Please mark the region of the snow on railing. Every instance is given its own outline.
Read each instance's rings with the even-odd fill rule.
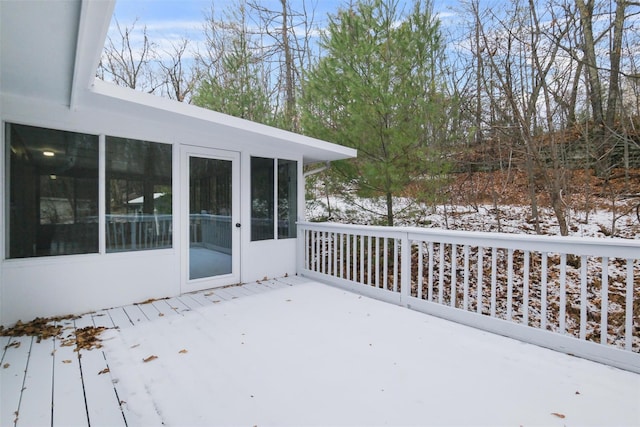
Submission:
[[[640,373],[640,241],[634,240],[520,235],[430,229],[364,226],[324,223],[299,223],[299,245],[303,254],[299,267],[300,274],[374,297],[482,329]]]

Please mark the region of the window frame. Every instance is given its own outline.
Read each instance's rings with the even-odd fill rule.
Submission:
[[[164,238],[168,243],[160,246],[138,246],[136,236],[139,232],[142,238],[145,221],[150,213],[142,213],[140,217],[131,223],[131,227],[136,229],[136,233],[122,233],[122,243],[125,247],[117,248],[109,244],[108,235],[108,227],[113,224],[109,221],[109,216],[113,215],[111,201],[106,199],[111,195],[109,187],[112,180],[126,181],[128,187],[130,183],[140,182],[140,176],[148,176],[151,171],[121,171],[109,170],[110,160],[115,161],[114,159],[109,159],[110,150],[109,144],[141,144],[140,149],[149,157],[154,150],[154,155],[169,155],[169,159],[162,159],[171,168],[165,179],[168,179],[170,188],[169,199],[169,213],[161,215],[170,217],[169,221],[158,221],[157,215],[151,222],[151,228],[158,234],[166,234],[171,230],[175,229],[175,218],[173,206],[174,182],[174,167],[173,160],[174,154],[172,145],[143,139],[118,137],[111,135],[104,135],[104,141],[104,178],[103,182],[104,188],[104,213],[103,217],[105,229],[102,235],[104,239],[104,252],[108,254],[119,253],[126,253],[155,250],[170,249],[174,247],[175,237],[172,232],[169,236]],[[145,157],[143,161],[143,169],[149,166],[153,168],[156,164],[147,164],[149,158]],[[164,239],[161,237],[151,235],[144,240],[153,240],[157,237],[158,242]],[[156,197],[155,187],[152,191],[154,199],[152,203],[155,211]],[[139,208],[144,210],[146,205],[143,194],[143,205]],[[125,243],[125,236],[130,239],[130,244]],[[138,222],[144,225],[134,227],[133,224]],[[126,204],[128,210],[130,209],[129,200]],[[137,179],[131,178],[135,175],[139,175]],[[164,149],[169,153],[161,153]],[[162,185],[154,183],[154,187]],[[119,179],[116,175],[122,175]],[[114,229],[118,227],[114,223]]]
[[[291,240],[297,238],[297,218],[299,211],[299,186],[300,182],[299,175],[299,164],[300,160],[296,160],[284,157],[272,157],[261,155],[249,155],[249,161],[250,165],[249,170],[249,204],[250,233],[249,240],[251,243],[265,241]],[[253,217],[254,191],[253,184],[253,159],[269,159],[272,163],[272,177],[273,181],[272,196],[273,211],[271,219],[272,221],[272,235],[268,238],[255,239],[253,231],[254,230]],[[289,194],[289,200],[291,200],[291,195],[295,199],[291,210],[289,216],[293,213],[294,218],[293,232],[289,232],[288,236],[281,235],[281,228],[279,223],[281,214],[279,203],[280,178],[279,169],[281,162],[287,162],[294,165],[295,173],[291,176],[295,177],[295,184],[293,192]]]
[[[101,253],[100,225],[101,203],[100,165],[101,155],[100,134],[77,129],[73,130],[52,126],[9,120],[2,120],[2,134],[3,148],[0,157],[4,182],[3,195],[1,204],[4,216],[2,238],[2,259],[11,261],[30,260],[41,260],[59,257],[96,255]],[[68,240],[64,238],[57,241],[55,251],[52,245],[48,250],[38,254],[39,234],[44,232],[37,227],[42,226],[41,217],[43,207],[40,196],[36,204],[28,208],[36,220],[28,227],[36,227],[34,241],[26,242],[33,245],[33,250],[29,256],[28,251],[18,254],[12,254],[12,229],[14,225],[11,218],[12,179],[14,165],[12,159],[13,136],[11,135],[14,126],[18,128],[24,128],[26,132],[43,132],[41,138],[48,142],[40,147],[41,141],[31,142],[33,148],[24,147],[29,152],[40,152],[43,156],[55,158],[56,154],[49,156],[44,151],[55,152],[59,147],[54,146],[62,144],[65,149],[61,164],[60,156],[48,166],[43,166],[35,160],[31,163],[33,177],[37,177],[39,189],[42,185],[42,178],[49,174],[50,180],[56,180],[60,177],[73,179],[73,204],[69,203],[74,212],[72,222],[56,222],[52,228],[53,233],[59,233],[60,228],[55,226],[67,225],[72,238]],[[92,224],[81,220],[90,219],[95,216],[95,240],[91,239],[86,243],[72,239],[74,234],[86,234],[79,231],[81,224]],[[78,202],[77,194],[91,195],[87,206],[94,214],[77,216]],[[95,180],[95,186],[88,191],[78,188],[78,180]],[[79,166],[79,172],[86,166],[91,175],[75,175],[68,172]],[[70,141],[75,141],[75,138],[80,138],[72,155],[66,153]],[[89,145],[81,144],[84,137]],[[82,157],[86,153],[91,153],[91,157]],[[67,173],[57,173],[60,168]],[[47,168],[51,168],[50,172],[43,173]],[[65,169],[65,161],[69,163]],[[41,191],[36,188],[36,194]],[[53,236],[50,245],[54,243]],[[72,249],[67,249],[68,244]]]
[[[16,263],[27,262],[51,262],[49,260],[64,258],[68,260],[77,259],[81,257],[106,255],[111,256],[135,256],[138,252],[141,256],[151,250],[160,251],[175,250],[176,236],[172,236],[171,245],[146,250],[124,251],[107,251],[106,220],[107,205],[106,194],[107,181],[106,176],[106,141],[107,137],[142,141],[170,146],[171,186],[172,197],[171,206],[172,225],[171,230],[175,229],[177,217],[175,211],[176,207],[175,192],[178,174],[176,160],[177,144],[172,142],[161,142],[120,135],[116,132],[96,132],[80,127],[60,126],[56,123],[15,120],[4,118],[0,123],[1,127],[0,134],[1,147],[0,152],[0,165],[3,183],[0,204],[2,226],[4,230],[0,233],[0,261]],[[94,201],[97,206],[97,249],[85,252],[56,253],[27,256],[11,257],[11,232],[12,222],[10,217],[11,201],[11,175],[12,171],[11,158],[11,126],[18,126],[41,129],[47,131],[84,135],[97,138],[97,200]]]

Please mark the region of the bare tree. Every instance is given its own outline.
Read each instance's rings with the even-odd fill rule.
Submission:
[[[272,75],[273,81],[273,105],[282,116],[281,127],[295,131],[300,131],[300,124],[297,109],[297,101],[300,94],[303,75],[311,64],[311,37],[314,25],[314,15],[313,10],[309,10],[307,1],[301,1],[299,10],[293,10],[290,0],[280,0],[280,6],[278,10],[270,9],[256,0],[250,0],[248,5],[254,12],[260,38],[263,42],[264,52],[264,62],[276,65]]]
[[[168,98],[177,100],[181,102],[189,101],[192,94],[200,78],[200,73],[195,63],[195,60],[190,60],[185,57],[189,54],[189,40],[183,38],[177,43],[171,43],[172,51],[166,52],[167,58],[158,62],[161,73],[161,79],[164,83],[163,92]]]
[[[118,85],[150,93],[154,93],[164,83],[154,70],[153,63],[157,60],[156,45],[148,37],[146,26],[136,35],[136,28],[137,20],[129,26],[122,27],[116,18],[117,39],[107,36],[106,43],[98,69],[98,76],[105,80],[110,80]],[[139,36],[139,41],[133,39]]]

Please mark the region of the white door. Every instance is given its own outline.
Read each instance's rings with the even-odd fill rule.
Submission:
[[[182,195],[181,199],[183,214],[183,292],[187,292],[231,284],[240,283],[240,274],[239,171],[239,153],[195,147],[183,146],[182,153]]]

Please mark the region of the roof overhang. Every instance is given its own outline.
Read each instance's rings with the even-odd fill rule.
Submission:
[[[140,115],[148,120],[182,126],[186,129],[233,139],[248,147],[270,147],[301,155],[305,163],[338,160],[357,156],[356,150],[338,145],[171,100],[121,87],[98,80],[95,76],[115,5],[115,0],[33,0],[29,1],[5,0],[0,2],[0,91],[2,95],[30,98],[68,107],[73,111],[87,108],[113,111],[133,117]]]

